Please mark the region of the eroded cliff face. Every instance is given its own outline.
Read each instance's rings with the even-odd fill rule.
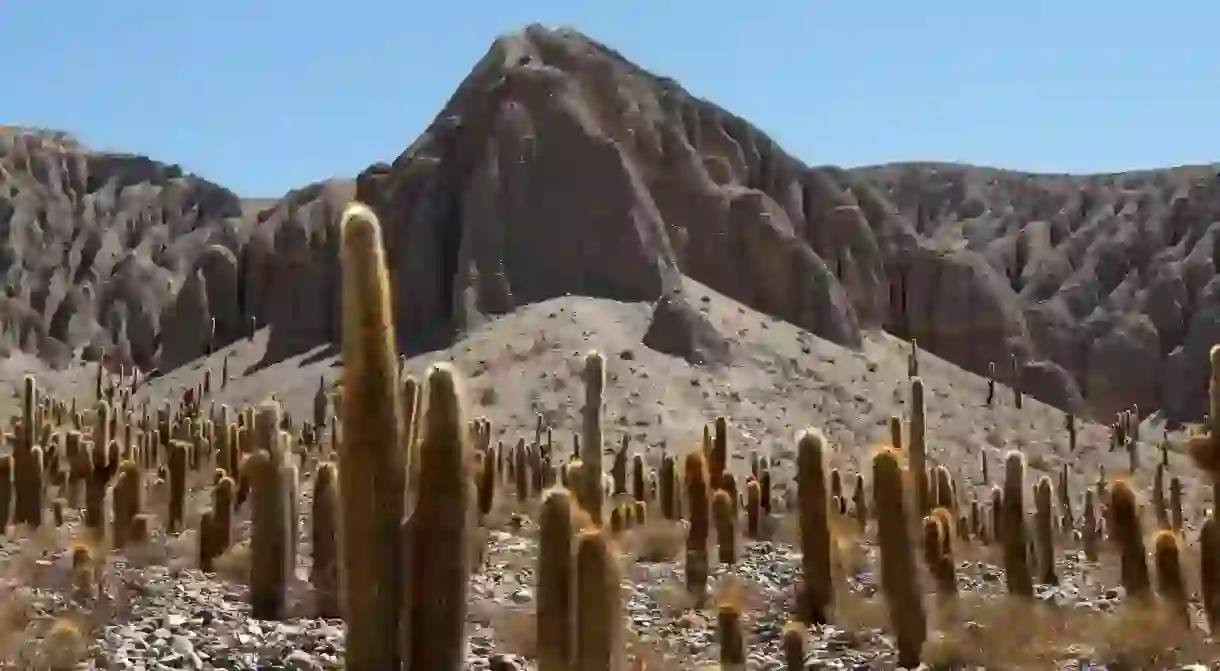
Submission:
[[[1220,338],[1217,323],[1220,185],[1214,169],[1194,168],[1089,177],[1035,175],[958,165],[900,164],[850,170],[805,166],[750,123],[627,61],[611,49],[576,32],[532,27],[497,40],[422,135],[392,163],[373,165],[352,182],[316,183],[256,209],[211,183],[147,159],[90,153],[60,136],[42,134],[0,145],[0,229],[9,241],[0,255],[0,270],[18,291],[0,308],[4,321],[51,355],[94,342],[142,366],[175,367],[200,355],[210,342],[217,347],[246,334],[253,324],[272,326],[268,360],[277,360],[338,338],[337,213],[352,196],[371,204],[383,219],[400,347],[409,351],[441,343],[463,328],[529,303],[569,293],[658,302],[658,328],[653,340],[710,364],[731,338],[711,332],[681,291],[681,275],[847,347],[856,347],[867,329],[885,328],[978,374],[994,362],[1004,382],[1017,378],[1024,391],[1064,408],[1107,415],[1134,403],[1146,411],[1163,406],[1179,418],[1200,416],[1206,392],[1206,349]]]

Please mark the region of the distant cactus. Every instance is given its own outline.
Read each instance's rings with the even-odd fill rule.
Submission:
[[[677,502],[678,490],[678,485],[675,461],[671,455],[665,455],[662,462],[659,479],[659,494],[662,516],[667,519],[678,519],[678,506]]]
[[[1043,475],[1035,486],[1035,543],[1040,583],[1054,585],[1059,584],[1055,569],[1054,526],[1054,517],[1052,507],[1052,486],[1049,478]]]
[[[798,437],[797,485],[799,493],[803,589],[807,611],[801,614],[811,624],[827,623],[833,599],[833,589],[831,577],[831,543],[828,508],[829,504],[826,478],[829,448],[822,433],[816,429],[808,429]]]
[[[917,377],[911,380],[911,402],[908,457],[909,461],[909,470],[915,489],[916,513],[921,517],[928,513],[934,502],[930,501],[927,471],[926,442],[925,397],[923,380]]]
[[[1014,596],[1028,598],[1033,597],[1033,585],[1031,576],[1027,549],[1028,541],[1025,525],[1025,506],[1024,502],[1025,482],[1025,459],[1023,453],[1012,451],[1007,454],[1005,461],[1005,478],[1000,516],[1005,573],[1008,592]]]
[[[712,447],[708,464],[710,481],[713,487],[719,487],[729,463],[729,456],[727,420],[724,416],[717,416],[714,422]]]
[[[134,461],[126,460],[121,462],[112,495],[113,512],[112,531],[112,543],[115,548],[120,549],[126,546],[130,538],[132,520],[142,512],[143,506],[144,485],[139,467]]]
[[[568,671],[573,658],[575,617],[575,566],[573,549],[576,530],[573,514],[574,502],[566,489],[558,488],[548,492],[543,500],[539,523],[540,529],[537,580],[537,654],[539,671]]]
[[[312,567],[310,573],[310,581],[314,589],[316,613],[318,617],[332,618],[341,617],[337,542],[338,504],[338,478],[336,468],[332,463],[322,463],[316,469],[311,518]]]
[[[922,648],[927,636],[927,622],[915,562],[906,509],[908,505],[904,488],[904,475],[899,453],[891,449],[882,449],[873,458],[873,507],[876,512],[881,565],[880,570],[881,587],[888,605],[891,623],[897,637],[898,665],[908,668],[919,667]]]
[[[1096,509],[1096,505],[1094,501],[1094,491],[1086,488],[1082,521],[1081,537],[1086,559],[1090,561],[1096,561],[1098,557],[1098,543]]]
[[[605,370],[604,359],[599,352],[593,351],[586,355],[583,372],[583,380],[585,388],[585,403],[582,409],[582,448],[580,456],[584,466],[581,480],[576,489],[577,496],[581,506],[590,516],[595,524],[601,525],[604,494],[601,481],[603,440],[601,424]]]
[[[713,498],[712,507],[712,514],[716,529],[719,561],[723,564],[734,565],[737,559],[736,508],[730,494],[723,490],[717,490]]]
[[[1146,558],[1146,553],[1139,518],[1138,506],[1135,493],[1128,481],[1119,479],[1112,485],[1110,492],[1110,531],[1115,541],[1120,555],[1122,582],[1130,599],[1145,599],[1151,595],[1151,585]]]
[[[757,480],[752,479],[748,481],[746,489],[746,534],[748,538],[756,540],[760,538],[762,509],[761,511],[761,490]]]

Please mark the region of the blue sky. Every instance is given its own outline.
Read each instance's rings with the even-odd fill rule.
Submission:
[[[953,160],[1046,171],[1097,171],[1220,161],[1220,2],[1212,0],[1146,2],[1086,0],[987,2],[959,0],[711,0],[489,1],[147,0],[0,0],[1,122],[67,129],[95,148],[138,152],[181,165],[247,196],[272,196],[317,179],[355,174],[371,162],[394,159],[427,124],[497,35],[533,22],[576,27],[656,73],[674,77],[690,90],[750,119],[805,162],[856,165],[899,160]]]

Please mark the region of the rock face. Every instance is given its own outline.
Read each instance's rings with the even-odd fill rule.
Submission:
[[[268,359],[279,359],[336,339],[338,333],[337,212],[353,196],[371,205],[383,220],[400,348],[412,351],[442,343],[458,331],[530,303],[568,293],[657,302],[652,343],[681,356],[712,363],[732,342],[709,328],[679,293],[682,275],[837,343],[855,347],[868,329],[885,329],[979,374],[995,362],[1000,380],[1062,408],[1108,416],[1133,404],[1184,419],[1201,415],[1206,395],[1206,350],[1219,339],[1220,177],[1208,167],[1096,176],[1036,175],[959,165],[900,164],[848,170],[804,165],[750,123],[625,60],[619,53],[579,33],[533,26],[496,41],[420,138],[393,162],[373,165],[354,181],[310,185],[262,207],[251,207],[220,187],[149,159],[91,153],[58,133],[10,133],[0,147],[0,269],[11,286],[0,315],[19,343],[101,344],[142,366],[174,367],[265,324],[272,328]]]

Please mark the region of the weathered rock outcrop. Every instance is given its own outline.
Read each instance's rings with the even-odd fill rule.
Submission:
[[[1108,415],[1134,404],[1181,418],[1200,416],[1206,395],[1206,349],[1220,339],[1220,178],[1213,166],[1096,176],[1036,175],[958,165],[908,163],[848,170],[804,165],[750,123],[631,63],[611,49],[576,32],[534,26],[496,41],[424,133],[393,162],[373,165],[354,181],[313,184],[257,209],[210,183],[149,159],[91,153],[61,134],[9,134],[0,147],[0,266],[10,289],[0,314],[15,342],[62,343],[70,349],[97,342],[135,364],[172,367],[202,354],[214,318],[216,346],[246,335],[254,325],[271,327],[268,361],[282,358],[337,338],[337,212],[353,195],[372,205],[383,220],[400,348],[414,350],[441,342],[465,327],[536,301],[569,293],[658,302],[652,340],[660,348],[711,363],[728,343],[686,306],[678,291],[684,274],[726,295],[848,347],[858,346],[866,329],[884,328],[974,372],[985,373],[993,361],[1003,380],[1059,407]]]

